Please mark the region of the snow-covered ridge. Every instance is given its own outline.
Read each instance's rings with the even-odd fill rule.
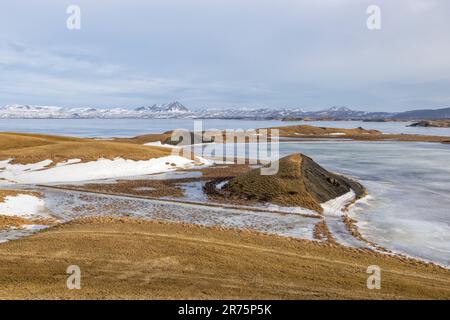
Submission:
[[[51,118],[60,119],[83,118],[158,118],[160,117],[169,118],[175,115],[187,115],[191,112],[179,102],[170,102],[172,103],[158,105],[154,105],[150,107],[139,107],[134,109],[118,108],[95,108],[87,107],[67,108],[55,106],[14,105],[7,105],[0,108],[0,118],[16,118],[39,119],[47,119]]]
[[[362,119],[385,118],[394,116],[396,114],[390,113],[355,111],[345,107],[333,107],[318,111],[306,111],[301,108],[257,108],[239,107],[219,108],[221,109],[208,108],[192,111],[187,108],[179,102],[175,101],[167,104],[154,104],[150,106],[143,106],[132,109],[122,108],[95,108],[87,107],[67,108],[55,106],[11,105],[0,107],[0,118],[8,118],[49,119],[53,118],[58,119],[69,119],[78,118],[82,119],[99,118],[109,119],[120,118],[181,118],[214,119],[235,119],[264,120],[296,118],[322,119],[326,118],[341,119]]]

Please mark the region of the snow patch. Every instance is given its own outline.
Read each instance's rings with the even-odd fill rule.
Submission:
[[[145,143],[144,146],[154,146],[158,147],[173,148],[178,148],[177,146],[168,144],[162,144],[161,141],[155,141],[157,142],[153,142]]]
[[[339,197],[330,200],[321,204],[321,205],[323,209],[323,214],[325,215],[336,216],[342,216],[344,207],[350,203],[356,198],[356,193],[352,190],[349,191],[349,192]]]
[[[346,133],[341,132],[338,132],[334,133],[330,133],[326,135],[333,136],[339,136],[346,135]]]
[[[217,184],[216,187],[217,189],[221,190],[229,181],[230,180],[227,180],[223,181]]]
[[[41,225],[32,224],[28,225],[21,225],[22,229],[34,231],[38,231],[43,230],[48,228],[48,226],[46,225]]]
[[[29,216],[33,216],[37,215],[45,209],[45,201],[35,196],[20,194],[16,196],[7,196],[2,204],[0,202],[0,215],[15,216],[25,217]]]
[[[179,156],[168,156],[164,157],[138,161],[117,158],[113,160],[105,159],[83,163],[76,163],[72,160],[50,168],[45,168],[53,161],[47,160],[36,164],[26,165],[16,165],[8,163],[0,163],[5,166],[5,170],[0,173],[0,184],[9,184],[13,183],[34,184],[77,182],[82,181],[135,176],[151,174],[172,171],[178,168],[186,168],[195,166],[195,161]]]

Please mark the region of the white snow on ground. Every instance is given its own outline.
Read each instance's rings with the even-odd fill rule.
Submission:
[[[343,210],[345,206],[354,201],[356,195],[353,190],[352,190],[347,193],[339,197],[330,200],[326,202],[321,204],[325,221],[328,227],[336,241],[341,244],[346,246],[358,248],[364,248],[369,247],[365,243],[357,239],[350,234],[347,228],[342,219],[342,217],[344,214]]]
[[[326,135],[333,136],[339,136],[346,135],[346,133],[341,132],[338,132],[334,133],[330,133]]]
[[[318,214],[316,211],[308,209],[301,207],[292,207],[280,206],[275,204],[269,203],[268,203],[263,207],[273,211],[296,214],[311,215],[318,216]]]
[[[196,161],[202,163],[203,166],[211,166],[215,164],[215,160],[211,159],[209,159],[202,157],[196,155],[195,157]]]
[[[14,159],[7,159],[9,160],[4,160],[0,161],[0,178],[3,178],[2,171],[20,172],[27,171],[29,171],[40,170],[51,164],[52,164],[53,161],[49,160],[45,160],[41,162],[32,164],[28,164],[24,165],[20,164],[10,164],[10,162]]]
[[[195,161],[179,156],[165,156],[167,157],[156,158],[148,160],[138,161],[117,158],[113,160],[103,159],[85,163],[75,163],[71,160],[54,167],[46,168],[52,161],[48,160],[38,163],[30,165],[21,165],[9,164],[10,160],[0,162],[0,168],[5,167],[0,172],[0,184],[9,184],[13,183],[30,184],[60,183],[113,178],[144,175],[171,171],[179,168],[194,167]],[[198,158],[196,160],[205,164],[206,160]]]
[[[221,190],[229,181],[230,180],[227,180],[223,181],[217,184],[216,187],[217,189]]]
[[[45,209],[45,202],[41,199],[35,196],[28,195],[20,194],[16,196],[7,196],[4,201],[5,202],[0,203],[0,215],[15,216],[19,216],[23,217],[39,215],[39,213]]]
[[[40,225],[33,224],[29,225],[22,225],[21,227],[26,230],[37,231],[43,230],[48,228],[50,226],[44,225]]]
[[[69,159],[69,160],[62,162],[59,163],[55,166],[61,166],[73,164],[78,163],[83,161],[80,159]]]
[[[168,144],[163,144],[159,141],[157,141],[155,142],[145,143],[144,146],[154,146],[159,147],[174,148],[178,148],[177,146]]]
[[[326,215],[337,216],[341,216],[343,215],[343,211],[342,211],[344,207],[355,199],[356,195],[353,190],[352,190],[347,193],[339,197],[330,200],[326,202],[321,204],[321,205],[323,209],[323,214]]]

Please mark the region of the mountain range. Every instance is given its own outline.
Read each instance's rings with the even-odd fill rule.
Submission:
[[[422,120],[450,118],[450,108],[422,110],[416,110],[398,113],[390,112],[377,112],[357,111],[344,107],[333,107],[318,111],[306,111],[300,108],[255,108],[235,107],[216,109],[208,108],[192,111],[179,102],[175,102],[138,107],[133,109],[121,108],[99,108],[83,107],[69,108],[53,106],[11,105],[0,107],[0,119],[18,119],[22,118],[33,119],[64,119],[77,118],[81,119],[98,118],[110,119],[117,118],[182,118],[217,119],[277,120],[316,120],[320,119],[339,120],[364,120],[368,121],[405,120]]]

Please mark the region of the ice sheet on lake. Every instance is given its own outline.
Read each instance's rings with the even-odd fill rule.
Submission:
[[[280,144],[280,153],[284,155],[296,152],[301,152],[311,157],[327,169],[355,178],[367,188],[371,197],[353,207],[350,215],[358,221],[359,230],[365,238],[393,251],[436,262],[450,267],[450,146],[439,144],[411,142],[328,142],[296,143],[288,142]]]

